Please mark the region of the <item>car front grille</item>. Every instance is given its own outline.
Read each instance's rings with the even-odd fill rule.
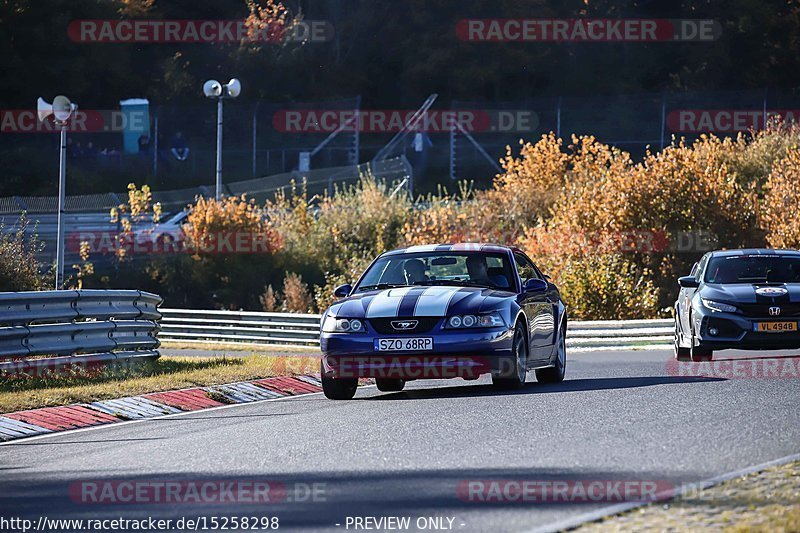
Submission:
[[[373,318],[368,320],[370,324],[378,333],[385,334],[412,334],[430,332],[442,318],[438,317],[397,317],[395,318]],[[391,323],[399,321],[417,321],[417,326],[411,329],[398,330],[393,327]]]
[[[742,312],[743,315],[748,317],[767,318],[767,317],[776,319],[780,317],[800,317],[800,303],[780,303],[768,304],[758,303],[756,304],[736,304]],[[779,315],[770,315],[770,307],[779,307],[781,311]]]

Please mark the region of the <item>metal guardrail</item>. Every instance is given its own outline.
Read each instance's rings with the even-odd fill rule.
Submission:
[[[285,313],[241,312],[209,310],[166,309],[160,309],[163,315],[159,336],[162,340],[198,343],[239,343],[284,346],[319,346],[320,315]],[[658,320],[596,321],[570,321],[568,330],[567,347],[583,349],[607,347],[611,348],[662,345],[672,345],[673,319]]]
[[[151,359],[159,357],[157,332],[161,315],[157,308],[163,300],[157,295],[136,290],[64,290],[62,291],[8,292],[0,293],[0,359],[11,359],[0,363],[0,371],[13,372],[110,361]]]
[[[570,321],[568,327],[567,346],[573,348],[610,348],[648,346],[671,346],[673,342],[674,328],[674,319],[655,319],[649,320],[593,321]]]
[[[288,313],[241,312],[212,310],[194,310],[163,308],[159,338],[166,341],[181,341],[203,343],[216,343],[233,342],[253,344],[266,344],[282,346],[319,346],[320,315]]]

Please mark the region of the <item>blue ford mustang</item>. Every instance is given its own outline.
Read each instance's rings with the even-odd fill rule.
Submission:
[[[680,292],[675,305],[675,321],[674,354],[679,361],[711,361],[715,350],[735,348],[744,349],[800,349],[800,252],[795,250],[747,249],[708,252],[694,266],[690,275],[679,278]]]
[[[380,391],[400,391],[408,380],[454,378],[476,379],[482,374],[491,373],[494,385],[503,388],[515,388],[524,385],[528,370],[534,369],[539,382],[560,382],[565,375],[567,312],[558,290],[524,253],[517,249],[498,245],[463,243],[416,246],[384,253],[373,262],[355,285],[343,285],[335,289],[335,296],[342,298],[323,313],[321,339],[322,360],[321,370],[324,393],[330,399],[351,399],[355,394],[359,377],[374,377]]]

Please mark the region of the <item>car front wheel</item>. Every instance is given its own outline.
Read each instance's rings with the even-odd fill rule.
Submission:
[[[678,323],[676,318],[674,337],[674,343],[673,350],[675,359],[680,362],[687,362],[691,360],[691,352],[690,348],[685,348],[680,346],[680,336]]]
[[[713,352],[711,349],[693,345],[691,349],[691,362],[707,362],[712,361],[713,357]]]
[[[328,399],[339,400],[348,400],[354,397],[357,389],[358,383],[357,378],[334,378],[325,375],[324,369],[322,369],[321,376],[322,386],[324,394]]]
[[[514,389],[521,388],[525,383],[527,372],[527,367],[528,349],[525,330],[521,323],[516,326],[512,345],[513,361],[512,368],[508,369],[502,369],[498,374],[492,374],[492,382],[494,386],[500,389]]]

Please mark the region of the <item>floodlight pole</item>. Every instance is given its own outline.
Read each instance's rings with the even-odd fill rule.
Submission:
[[[218,97],[217,116],[217,135],[216,158],[216,181],[215,198],[217,201],[221,200],[222,188],[222,139],[223,117],[223,96]]]
[[[64,223],[63,221],[65,205],[66,154],[67,142],[67,121],[56,121],[60,128],[60,155],[59,178],[59,191],[57,221],[57,242],[56,267],[55,290],[59,290],[63,288],[64,265]]]

